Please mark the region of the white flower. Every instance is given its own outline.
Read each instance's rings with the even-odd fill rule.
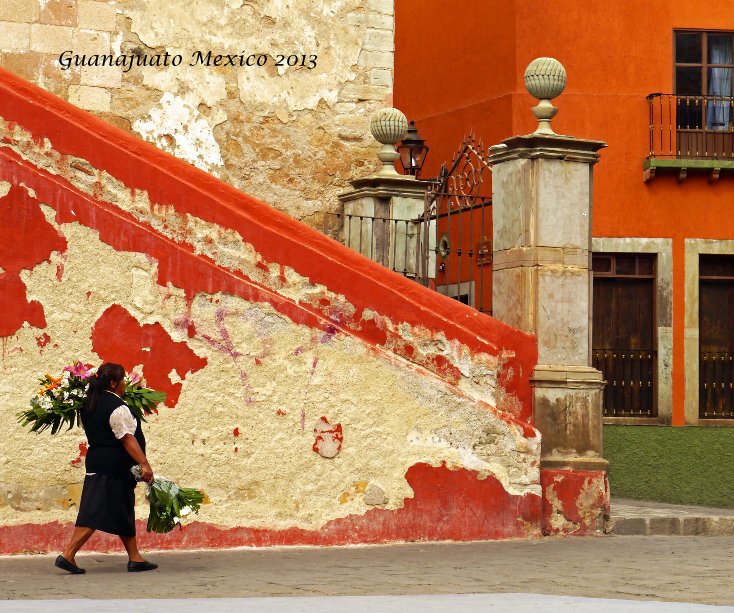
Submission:
[[[193,511],[191,507],[187,506],[184,507],[180,509],[180,513],[181,517],[185,517]]]
[[[181,521],[182,520],[178,517],[174,517],[173,520],[174,524],[179,524]]]

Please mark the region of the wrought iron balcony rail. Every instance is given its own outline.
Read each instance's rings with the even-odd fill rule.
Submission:
[[[694,160],[715,160],[734,161],[734,97],[718,96],[688,96],[659,93],[654,93],[647,96],[649,111],[649,158],[660,158]]]

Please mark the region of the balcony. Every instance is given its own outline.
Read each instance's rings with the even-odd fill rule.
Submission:
[[[732,114],[734,98],[715,96],[682,96],[671,94],[654,93],[647,96],[649,108],[649,156],[643,163],[644,181],[652,180],[658,172],[669,171],[677,172],[679,180],[684,180],[690,172],[708,172],[711,180],[717,180],[723,172],[734,172],[734,127]]]

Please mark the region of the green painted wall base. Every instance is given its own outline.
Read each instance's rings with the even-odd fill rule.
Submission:
[[[610,462],[609,476],[612,496],[617,497],[671,503],[734,508],[734,428],[606,425],[604,429],[604,455]]]

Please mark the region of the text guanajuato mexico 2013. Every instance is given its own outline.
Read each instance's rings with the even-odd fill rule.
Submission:
[[[314,54],[294,54],[268,53],[248,54],[244,51],[238,54],[218,54],[211,51],[194,51],[188,56],[186,65],[191,66],[216,67],[226,66],[239,67],[263,67],[269,65],[277,67],[302,67],[310,70],[316,68],[318,56]],[[128,72],[134,67],[176,67],[184,64],[184,56],[180,54],[172,54],[167,52],[154,54],[147,54],[142,52],[116,55],[111,54],[77,54],[70,49],[60,54],[58,59],[61,70],[68,70],[75,67],[97,66],[120,67],[123,72]]]

